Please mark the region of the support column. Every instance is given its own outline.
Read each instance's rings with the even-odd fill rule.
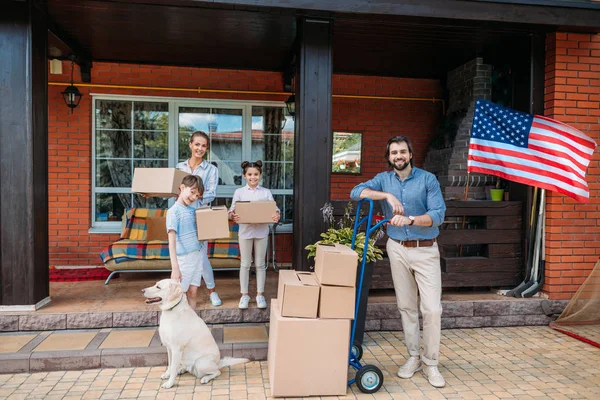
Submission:
[[[47,63],[47,25],[45,13],[32,0],[22,1],[10,1],[4,6],[0,15],[0,306],[24,305],[31,306],[42,304],[49,296],[48,213],[48,144]]]
[[[298,51],[296,59],[296,95],[294,185],[294,218],[293,267],[298,270],[308,270],[309,266],[304,247],[318,240],[325,227],[320,210],[330,197],[330,187],[332,144],[331,122],[332,118],[332,29],[330,20],[306,18],[301,18],[298,25]]]

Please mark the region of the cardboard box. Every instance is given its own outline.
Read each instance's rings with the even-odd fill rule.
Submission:
[[[357,253],[348,246],[337,244],[332,245],[318,245],[315,258],[315,271],[317,278],[321,285],[326,285],[356,287],[356,278],[358,259]]]
[[[180,192],[179,188],[184,177],[189,174],[174,168],[135,168],[131,190],[135,193],[140,193],[156,197],[176,197]]]
[[[347,394],[348,365],[350,330],[350,321],[346,319],[322,319],[288,318],[281,315],[278,302],[274,298],[271,305],[268,357],[268,365],[271,393],[273,397],[336,396],[343,396]]]
[[[356,289],[352,287],[338,286],[321,285],[318,316],[319,318],[338,319],[354,319]]]
[[[291,317],[316,318],[318,309],[320,288],[319,284],[314,274],[309,272],[301,272],[290,270],[281,270],[279,272],[278,295],[277,297],[282,316]]]
[[[235,211],[240,217],[239,223],[274,223],[272,218],[276,211],[276,201],[237,201],[235,204]]]
[[[212,207],[201,207],[196,210],[196,219],[198,235],[198,239],[203,241],[208,240],[225,238],[229,238],[230,234],[228,220],[228,209],[224,206],[216,206]]]

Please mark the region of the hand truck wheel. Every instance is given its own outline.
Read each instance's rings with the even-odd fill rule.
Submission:
[[[363,350],[362,346],[359,342],[355,340],[353,343],[352,348],[352,354],[355,358],[356,361],[360,361],[362,358],[363,354]]]
[[[366,365],[357,371],[355,380],[357,386],[360,391],[364,393],[371,394],[376,392],[382,387],[384,379],[383,375],[380,369],[373,365]]]

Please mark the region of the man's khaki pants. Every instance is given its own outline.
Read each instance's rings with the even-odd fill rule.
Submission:
[[[406,247],[390,238],[387,242],[387,252],[390,263],[397,303],[401,315],[407,350],[411,356],[421,356],[421,360],[427,365],[438,365],[440,344],[442,307],[441,302],[441,280],[440,257],[437,242],[428,247]],[[423,350],[422,355],[420,349],[418,302],[418,294],[420,298],[420,307],[423,319]]]

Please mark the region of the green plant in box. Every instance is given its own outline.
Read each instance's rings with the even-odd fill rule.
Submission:
[[[316,253],[317,244],[341,244],[350,247],[352,243],[353,230],[355,218],[353,212],[353,205],[349,201],[343,216],[337,223],[337,229],[333,213],[333,207],[330,203],[326,203],[322,209],[324,221],[330,226],[327,231],[320,234],[322,239],[313,244],[306,246],[305,249],[309,251],[307,258],[315,257]],[[369,239],[367,250],[367,263],[374,262],[383,258],[383,251],[374,245],[378,239],[383,235],[383,231],[380,227],[376,234]],[[362,261],[365,242],[365,232],[359,232],[356,238],[354,250],[357,252],[359,261]],[[361,212],[360,218],[363,218]]]

